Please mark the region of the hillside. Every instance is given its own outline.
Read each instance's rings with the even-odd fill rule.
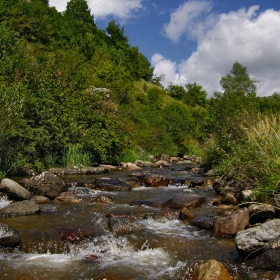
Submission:
[[[104,31],[98,28],[85,0],[70,0],[64,13],[60,13],[48,6],[48,0],[18,0],[6,1],[0,0],[0,103],[0,175],[27,173],[28,169],[37,172],[56,166],[92,165],[98,163],[111,163],[117,161],[130,161],[164,153],[172,155],[189,154],[203,155],[205,169],[212,169],[221,176],[227,175],[247,183],[255,189],[254,197],[263,200],[271,200],[271,195],[279,191],[280,170],[279,159],[279,128],[280,94],[276,93],[268,97],[257,97],[257,82],[248,75],[246,67],[235,61],[230,73],[221,78],[222,91],[214,93],[213,97],[208,98],[203,86],[196,83],[181,85],[170,84],[165,89],[161,84],[161,77],[154,76],[151,64],[136,46],[131,45],[125,33],[125,29],[114,21],[110,21]]]

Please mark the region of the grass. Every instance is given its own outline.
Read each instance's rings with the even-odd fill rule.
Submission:
[[[86,166],[90,166],[91,162],[90,161],[90,155],[89,153],[84,151],[79,145],[70,145],[65,151],[63,157],[63,165],[66,167],[73,167],[75,166],[79,167]]]
[[[273,203],[273,195],[280,193],[280,115],[271,115],[269,116],[260,114],[250,121],[245,121],[241,124],[239,124],[239,128],[242,132],[242,138],[232,144],[232,148],[230,152],[226,153],[223,148],[217,144],[218,142],[213,138],[210,140],[206,149],[208,153],[206,160],[216,161],[216,167],[214,168],[217,174],[224,175],[231,174],[236,179],[245,183],[253,186],[253,193],[250,200],[269,203]],[[221,137],[228,137],[224,135]]]

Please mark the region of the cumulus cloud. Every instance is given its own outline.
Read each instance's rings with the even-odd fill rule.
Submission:
[[[237,61],[246,66],[250,76],[260,81],[257,95],[264,96],[270,95],[274,92],[280,92],[280,74],[279,70],[280,60],[280,43],[279,39],[280,33],[280,12],[270,9],[258,14],[259,6],[253,6],[247,10],[243,9],[225,14],[218,15],[215,21],[209,29],[205,31],[204,35],[198,38],[198,43],[197,50],[189,57],[178,65],[171,61],[162,57],[159,61],[152,63],[155,68],[155,73],[159,74],[164,69],[163,65],[176,65],[172,74],[170,67],[168,73],[164,82],[165,86],[169,81],[174,82],[174,78],[177,74],[177,83],[191,83],[196,82],[201,84],[211,96],[215,90],[220,90],[219,82],[222,76],[226,75],[231,69],[234,62]],[[171,76],[171,80],[166,80]]]
[[[87,0],[88,5],[95,18],[104,18],[108,16],[112,16],[118,17],[124,19],[132,17],[135,13],[143,8],[142,2],[146,1],[144,0],[91,0]],[[59,11],[65,11],[68,0],[49,0],[49,5],[55,7]]]
[[[209,13],[211,9],[211,3],[206,1],[188,1],[181,5],[180,5],[178,9],[171,13],[170,19],[169,23],[164,25],[163,32],[166,37],[170,39],[174,42],[177,43],[182,35],[184,34],[191,38],[195,38],[199,36],[203,31],[206,26],[205,24],[201,24],[200,18],[205,12]]]

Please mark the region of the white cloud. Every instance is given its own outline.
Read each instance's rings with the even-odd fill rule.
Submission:
[[[143,0],[105,0],[107,1],[101,0],[90,0],[92,1],[88,1],[88,4],[91,9],[91,10],[96,18],[104,18],[109,15],[113,15],[120,18],[128,18],[134,15],[134,13],[144,8],[142,4]]]
[[[163,32],[166,37],[170,39],[174,42],[178,42],[181,36],[185,34],[190,38],[194,38],[198,37],[206,26],[199,23],[199,19],[203,14],[211,10],[211,3],[206,1],[188,1],[178,7],[178,9],[171,13],[170,19],[169,23],[164,25]]]
[[[68,0],[49,0],[49,6],[54,7],[55,7],[57,11],[61,12],[65,10],[66,8],[66,7]]]
[[[110,15],[124,19],[132,17],[135,13],[143,8],[142,2],[146,1],[144,0],[91,0],[87,0],[88,5],[95,18],[104,18]],[[50,6],[54,6],[59,11],[64,11],[66,8],[68,0],[50,0],[49,3]]]
[[[274,92],[280,92],[280,43],[279,39],[280,35],[280,11],[276,11],[271,9],[258,14],[258,6],[253,6],[247,10],[243,9],[237,11],[219,15],[214,23],[212,21],[212,27],[205,32],[204,36],[198,38],[198,43],[197,50],[188,58],[179,64],[174,70],[173,74],[169,71],[164,83],[168,84],[167,78],[176,76],[176,73],[179,76],[178,83],[183,80],[189,83],[197,82],[201,84],[211,96],[215,90],[220,90],[219,82],[222,76],[228,74],[231,69],[234,62],[237,61],[247,68],[249,74],[261,82],[258,91],[258,95],[263,96],[270,95]],[[177,65],[173,62],[162,58],[158,63],[152,63],[155,68],[155,73],[159,74],[163,67],[162,65]]]

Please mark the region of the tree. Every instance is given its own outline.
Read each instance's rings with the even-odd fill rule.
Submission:
[[[252,122],[257,109],[256,85],[256,81],[249,76],[246,68],[239,63],[235,62],[230,73],[223,77],[221,80],[222,92],[214,92],[214,97],[210,99],[209,104],[210,111],[209,112],[210,118],[208,126],[207,125],[208,134],[212,135],[215,145],[215,153],[212,154],[217,158],[221,158],[225,156],[231,156],[237,144],[242,142],[244,138],[244,131],[240,126],[241,123],[246,122]]]
[[[64,16],[69,20],[73,20],[81,22],[87,27],[91,29],[94,28],[95,31],[96,27],[96,23],[95,25],[93,14],[92,16],[91,13],[87,3],[85,0],[70,0],[67,4],[66,11],[65,9]]]
[[[253,79],[248,75],[246,67],[242,66],[239,62],[235,62],[230,73],[221,79],[220,83],[224,91],[224,95],[233,93],[237,96],[242,95],[246,96],[250,95],[255,96],[257,88],[256,81]]]
[[[108,37],[108,43],[118,48],[127,48],[128,46],[129,45],[127,36],[125,36],[124,29],[124,27],[120,27],[120,25],[116,24],[115,20],[111,20],[106,28],[106,29]]]
[[[185,88],[183,86],[174,84],[173,83],[169,83],[168,87],[166,89],[169,94],[174,98],[180,100],[184,99],[183,98],[186,94]]]
[[[199,105],[200,106],[205,107],[206,103],[207,92],[204,90],[202,86],[196,83],[189,83],[185,85],[186,93],[184,99],[187,104],[191,106]]]

